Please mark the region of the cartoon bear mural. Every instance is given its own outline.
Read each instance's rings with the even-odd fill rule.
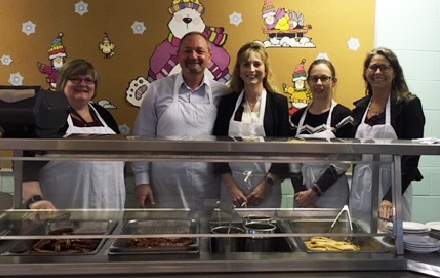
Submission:
[[[168,25],[170,32],[167,39],[157,46],[150,61],[150,68],[147,81],[151,82],[169,75],[171,73],[180,72],[180,67],[178,64],[178,57],[177,53],[180,40],[183,36],[189,32],[196,31],[202,33],[207,37],[211,44],[212,58],[212,63],[207,67],[215,80],[225,83],[230,79],[229,69],[230,57],[228,53],[223,47],[227,39],[227,34],[224,33],[224,28],[220,27],[209,27],[205,25],[202,16],[205,11],[204,7],[199,0],[174,0],[172,5],[168,10],[173,16]]]
[[[127,101],[134,106],[140,107],[144,93],[149,84],[155,80],[163,78],[171,74],[177,73],[181,71],[178,56],[178,48],[181,38],[186,34],[190,32],[196,31],[204,34],[209,41],[212,53],[212,62],[207,66],[206,74],[213,79],[225,83],[230,80],[229,66],[231,59],[229,54],[223,46],[227,40],[227,35],[224,31],[224,27],[210,27],[205,24],[202,16],[205,12],[205,8],[199,0],[174,0],[168,10],[172,17],[168,24],[170,32],[165,40],[156,47],[150,60],[150,67],[147,78],[141,77],[130,82],[126,97]]]

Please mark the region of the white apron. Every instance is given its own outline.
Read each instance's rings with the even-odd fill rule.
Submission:
[[[368,222],[371,216],[371,197],[372,175],[372,169],[371,164],[357,164],[354,169],[352,187],[350,197],[350,205],[353,216]],[[391,124],[391,116],[390,101],[389,99],[386,107],[385,124],[371,126],[365,123],[365,119],[371,105],[371,100],[363,116],[361,123],[358,128],[355,137],[358,138],[383,138],[398,139],[397,135]],[[379,168],[379,191],[378,202],[381,203],[384,196],[391,186],[392,179],[391,178],[391,164],[381,164]],[[402,213],[403,220],[411,221],[412,194],[412,187],[410,184],[402,197]],[[388,155],[381,155],[381,160],[388,161],[392,161],[392,156]],[[372,160],[372,155],[363,155],[363,160],[366,161]]]
[[[90,161],[51,161],[39,171],[39,181],[44,198],[50,200],[56,207],[61,209],[70,208],[114,208],[119,209],[124,207],[125,199],[124,168],[124,162]],[[108,127],[95,108],[89,104],[101,122],[105,126],[93,127],[75,127],[69,114],[67,119],[68,127],[66,134],[115,134],[114,130]],[[50,157],[51,155],[45,155]]]
[[[271,163],[230,163],[229,164],[234,179],[242,192],[246,196],[252,193],[255,188],[262,182],[264,177],[269,170]],[[240,94],[236,103],[236,106],[231,118],[229,125],[228,136],[265,136],[264,123],[264,118],[266,105],[267,93],[264,89],[261,96],[260,113],[259,123],[247,123],[234,120],[234,116],[237,110],[240,106],[244,97],[244,89]],[[266,197],[258,207],[271,208],[277,208],[281,206],[281,182],[276,182],[271,188],[271,190]],[[222,183],[221,190],[221,204],[222,208],[231,208],[233,205],[229,191],[226,184]]]
[[[348,203],[349,189],[348,181],[346,175],[344,174],[329,188],[318,198],[317,207],[322,208],[341,208]],[[334,138],[335,136],[331,129],[331,115],[336,103],[332,99],[332,104],[326,122],[325,130],[323,131],[312,134],[300,134],[303,125],[310,106],[306,108],[301,118],[296,131],[296,137],[303,138]],[[303,178],[303,182],[307,189],[310,189],[322,175],[329,166],[329,164],[320,165],[316,164],[309,164],[303,163],[301,166],[301,171]],[[338,168],[348,168],[344,165],[338,165]]]
[[[169,208],[184,208],[199,209],[203,206],[213,206],[219,198],[220,190],[220,183],[218,178],[215,178],[212,163],[190,162],[151,162],[151,168],[152,186],[155,197],[156,207]],[[158,120],[157,131],[157,136],[184,136],[211,135],[217,112],[214,102],[211,90],[207,85],[204,85],[209,98],[209,104],[188,103],[179,101],[179,90],[183,80],[182,76],[180,73],[174,84],[173,97],[173,102],[162,115]]]

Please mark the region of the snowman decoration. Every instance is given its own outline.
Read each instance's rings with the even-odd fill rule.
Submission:
[[[156,47],[150,60],[150,67],[147,78],[141,77],[130,82],[126,97],[127,101],[134,106],[140,107],[145,93],[150,83],[154,81],[165,77],[171,74],[179,73],[181,70],[179,63],[178,52],[178,48],[181,38],[186,34],[190,32],[200,32],[207,38],[210,44],[212,55],[212,61],[208,66],[205,73],[207,77],[224,83],[230,80],[231,76],[228,68],[231,60],[230,56],[224,47],[223,47],[227,40],[227,35],[224,31],[224,27],[210,27],[205,24],[202,16],[206,11],[200,0],[174,0],[168,10],[172,17],[168,24],[170,32],[165,40]]]

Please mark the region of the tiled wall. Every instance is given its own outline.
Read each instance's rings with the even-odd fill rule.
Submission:
[[[440,0],[376,0],[376,38],[375,45],[389,47],[395,51],[403,68],[405,76],[411,91],[421,99],[427,121],[425,128],[425,137],[431,136],[440,137]],[[426,222],[440,220],[440,156],[426,156],[421,158],[420,169],[425,178],[422,182],[413,183],[414,196],[413,207],[413,221]]]
[[[3,171],[5,170],[0,170],[0,192],[8,193],[9,194],[13,194],[14,192],[14,183],[13,172],[9,170]]]

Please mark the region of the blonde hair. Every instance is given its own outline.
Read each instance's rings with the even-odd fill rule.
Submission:
[[[263,86],[267,91],[276,92],[277,90],[273,83],[273,74],[270,68],[269,56],[264,46],[261,43],[251,42],[247,43],[240,48],[237,54],[236,64],[235,65],[230,84],[230,88],[232,92],[241,92],[244,87],[244,83],[240,76],[240,66],[250,57],[250,53],[253,52],[259,53],[263,62],[265,66],[265,71],[266,75],[263,80]]]

